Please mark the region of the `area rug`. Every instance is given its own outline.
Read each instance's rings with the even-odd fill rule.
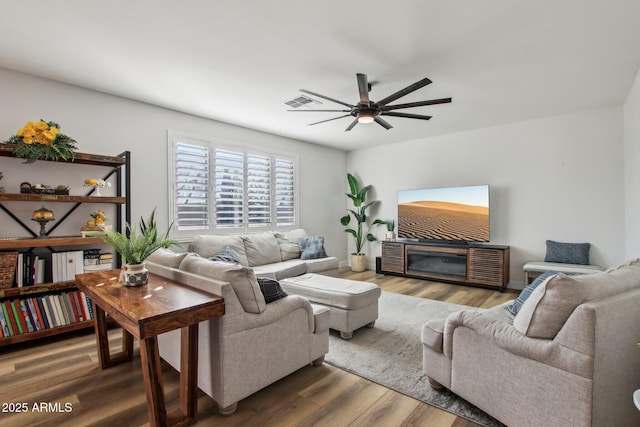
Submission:
[[[331,330],[329,352],[324,359],[327,363],[414,398],[484,426],[493,427],[504,426],[502,424],[474,406],[447,390],[436,391],[431,388],[422,370],[422,346],[420,338],[422,324],[427,320],[444,317],[449,313],[465,308],[465,306],[387,292],[383,291],[379,301],[379,317],[372,329],[365,328],[355,331],[351,340],[342,340],[336,331]]]

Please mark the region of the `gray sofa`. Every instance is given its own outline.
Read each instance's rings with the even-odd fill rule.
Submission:
[[[635,344],[640,341],[640,262],[636,260],[600,273],[579,276],[553,275],[541,282],[524,302],[515,316],[505,309],[511,302],[486,310],[472,308],[454,313],[443,319],[429,321],[422,327],[423,368],[433,388],[446,387],[510,427],[597,426],[640,426],[640,413],[633,405],[631,393],[640,386],[640,350]]]
[[[215,400],[221,413],[227,415],[235,411],[239,401],[291,373],[309,364],[320,365],[328,351],[330,313],[327,308],[313,305],[305,298],[295,295],[286,296],[267,304],[251,268],[224,262],[214,262],[191,253],[175,253],[161,248],[145,260],[149,271],[192,287],[223,296],[225,304],[225,315],[199,324],[198,372],[198,387]],[[180,371],[180,331],[173,331],[158,336],[160,356],[176,369]]]
[[[209,258],[220,253],[228,246],[238,257],[240,264],[252,268],[258,277],[268,277],[278,280],[289,277],[297,276],[307,273],[314,273],[332,276],[338,276],[338,258],[325,255],[306,259],[302,252],[299,243],[299,238],[311,238],[304,229],[297,229],[285,232],[263,232],[239,235],[196,235],[189,249],[205,258]]]

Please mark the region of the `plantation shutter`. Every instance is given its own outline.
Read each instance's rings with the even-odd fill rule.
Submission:
[[[210,192],[209,183],[209,150],[205,147],[180,142],[176,142],[175,147],[175,202],[176,216],[174,223],[178,230],[191,230],[208,229],[210,224],[209,197]]]
[[[275,158],[275,196],[276,226],[295,225],[295,206],[296,202],[295,197],[295,163],[291,160],[281,159]]]
[[[215,197],[216,225],[221,228],[235,228],[244,227],[244,156],[242,152],[236,152],[228,150],[215,149]]]
[[[249,227],[267,226],[271,224],[271,161],[269,157],[247,154],[247,200],[248,210],[247,215]]]

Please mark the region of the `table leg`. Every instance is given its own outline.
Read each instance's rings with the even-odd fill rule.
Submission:
[[[198,346],[198,323],[185,327],[181,329],[181,346],[180,407],[181,411],[190,419],[195,419],[197,414],[197,390]]]
[[[167,421],[166,406],[162,380],[161,371],[161,365],[158,346],[157,337],[153,336],[145,339],[140,340],[140,351],[142,371],[145,385],[150,426],[155,427],[167,426]]]
[[[96,336],[98,351],[99,362],[102,369],[127,361],[133,360],[133,336],[123,328],[122,345],[122,351],[111,356],[110,352],[107,328],[107,319],[105,313],[97,304],[93,303],[94,319],[94,327]]]

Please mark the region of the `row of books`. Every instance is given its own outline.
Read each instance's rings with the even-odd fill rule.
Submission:
[[[42,295],[21,299],[5,300],[0,303],[0,337],[7,337],[54,328],[93,319],[93,312],[91,300],[80,290],[71,290],[66,292]]]
[[[31,252],[19,253],[16,268],[15,285],[19,287],[35,285],[50,282],[57,282],[74,280],[76,274],[81,274],[87,272],[110,270],[113,268],[113,253],[101,253],[99,249],[89,249],[81,251],[54,252],[43,257],[35,253]]]

